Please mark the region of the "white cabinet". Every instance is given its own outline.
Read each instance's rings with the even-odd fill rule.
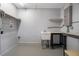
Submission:
[[[1,13],[0,14],[0,55],[1,53],[1,32],[2,24]]]
[[[72,15],[72,17],[73,21],[72,19],[73,22],[78,21],[79,21],[79,3],[74,3],[73,6],[72,10],[73,8],[72,13],[73,11]]]
[[[69,7],[65,8],[64,13],[64,25],[67,26],[71,26],[72,24],[72,6],[67,6]]]
[[[6,15],[5,16],[0,17],[0,22],[1,20],[0,25],[0,29],[1,27],[0,31],[0,55],[3,55],[7,52],[12,48],[15,46],[16,46],[17,38],[18,27],[19,25],[18,20],[17,22],[18,19],[11,16],[7,14],[3,11],[5,13],[2,13]],[[2,30],[3,32],[3,34],[1,34]],[[0,13],[1,13],[1,12],[0,11]],[[1,16],[1,15],[0,14],[0,16]],[[17,25],[17,23],[18,23],[18,24]]]
[[[8,51],[13,47],[15,46],[17,41],[16,42],[17,36],[17,32],[15,31],[7,33],[1,35],[1,53],[2,55],[6,53]]]

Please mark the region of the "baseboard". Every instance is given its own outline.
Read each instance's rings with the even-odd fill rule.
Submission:
[[[5,54],[15,47],[16,47],[17,44],[13,46],[8,49],[2,53],[1,52],[1,56],[5,55]]]
[[[39,43],[40,44],[42,42],[18,42],[21,43]]]

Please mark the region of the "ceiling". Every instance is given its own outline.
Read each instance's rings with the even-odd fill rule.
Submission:
[[[64,3],[13,3],[16,7],[21,9],[24,8],[63,8],[64,7]]]

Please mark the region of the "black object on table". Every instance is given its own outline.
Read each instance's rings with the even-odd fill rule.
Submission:
[[[66,49],[66,36],[63,35],[63,33],[51,33],[51,44],[50,42],[51,48],[54,48],[55,45],[62,46],[63,46],[64,49]],[[55,35],[59,35],[59,44],[54,44],[53,41],[54,40],[53,37]]]

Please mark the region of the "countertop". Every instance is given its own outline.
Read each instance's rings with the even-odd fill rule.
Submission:
[[[45,32],[47,33],[58,34],[62,34],[66,36],[69,36],[74,38],[78,38],[79,40],[79,33],[78,32],[76,33],[72,33],[60,32]]]
[[[79,33],[72,33],[60,32],[51,32],[52,34],[55,33],[53,34],[58,33],[56,34],[60,33],[58,34],[64,34],[62,35],[68,36],[79,39]]]

